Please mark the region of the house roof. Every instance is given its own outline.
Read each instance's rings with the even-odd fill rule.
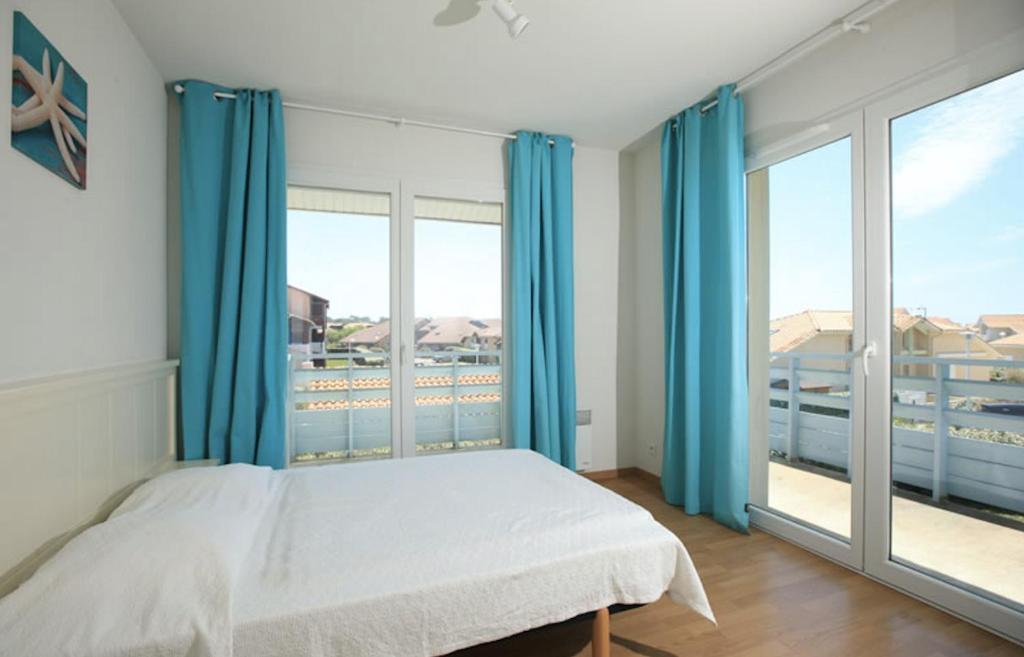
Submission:
[[[441,317],[432,319],[417,319],[416,326],[417,344],[421,344],[437,346],[461,344],[464,339],[472,336],[501,338],[502,332],[502,323],[500,319],[476,319],[468,317]],[[353,333],[343,341],[354,344],[377,344],[390,336],[390,324],[388,319],[378,324],[361,329]]]
[[[966,327],[948,318],[940,316],[930,316],[926,319],[943,331],[946,332],[959,332],[967,329]]]
[[[418,332],[417,343],[428,345],[450,345],[461,344],[464,339],[476,335],[480,337],[501,337],[501,321],[496,319],[474,319],[467,317],[444,317],[431,319]]]
[[[385,320],[380,323],[357,330],[345,338],[343,342],[355,344],[376,344],[385,339],[390,335],[390,324],[389,320]]]
[[[770,351],[775,352],[790,351],[819,334],[847,334],[852,333],[852,311],[805,310],[799,313],[782,317],[771,321]]]
[[[995,347],[1005,346],[1016,347],[1024,347],[1024,332],[1016,333],[1005,337],[990,341],[988,344]]]
[[[979,316],[978,324],[984,324],[989,327],[1007,327],[1012,329],[1018,333],[1024,333],[1024,314],[987,314]]]
[[[314,300],[317,300],[329,304],[329,300],[325,298],[302,288],[292,285],[288,285],[288,290],[293,290],[297,292],[307,296]]]
[[[923,318],[904,312],[899,311],[903,309],[896,308],[898,309],[894,309],[893,318],[893,324],[894,328],[900,331],[905,331],[924,319]]]
[[[966,327],[946,317],[940,316],[924,316],[912,314],[904,307],[898,307],[893,309],[893,324],[895,329],[904,332],[917,325],[924,322],[924,331],[945,332],[961,332],[967,329]]]
[[[791,351],[819,334],[851,334],[853,329],[852,311],[806,310],[799,313],[782,317],[771,321],[770,351],[775,352]],[[898,307],[893,310],[893,326],[897,331],[904,332],[922,323],[922,328],[931,333],[960,332],[966,328],[946,317],[936,316],[924,317],[910,314],[906,308]]]
[[[502,337],[502,323],[501,319],[487,319],[481,320],[486,326],[478,334],[482,337]]]

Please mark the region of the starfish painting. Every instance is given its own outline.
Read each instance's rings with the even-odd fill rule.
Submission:
[[[72,78],[77,86],[79,98],[84,101],[84,83],[55,50],[51,53],[52,47],[19,12],[16,16],[16,26],[35,33],[27,35],[41,40],[31,56],[38,63],[41,46],[41,72],[29,62],[29,52],[19,52],[17,34],[12,63],[15,88],[21,87],[17,99],[12,101],[11,126],[14,145],[34,159],[55,171],[62,166],[66,173],[79,187],[83,187],[84,161],[81,156],[87,147],[86,137],[72,118],[86,122],[86,112],[68,97],[67,90]],[[53,141],[47,148],[44,133],[34,129],[48,125]],[[25,134],[23,146],[15,138]],[[57,62],[55,70],[51,72],[53,60]],[[52,149],[55,144],[60,160]],[[23,19],[24,25],[18,25],[18,18]]]

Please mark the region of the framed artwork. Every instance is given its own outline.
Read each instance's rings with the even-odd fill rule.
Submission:
[[[78,188],[85,189],[87,176],[87,84],[54,46],[21,12],[15,11],[13,25],[11,140],[12,146]]]

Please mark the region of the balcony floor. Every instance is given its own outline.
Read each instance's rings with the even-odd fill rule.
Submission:
[[[900,497],[893,497],[894,530],[893,535],[893,555],[900,559],[946,575],[1020,603],[1024,605],[1024,532]],[[848,483],[772,461],[769,465],[769,506],[840,535],[849,535],[851,487]]]

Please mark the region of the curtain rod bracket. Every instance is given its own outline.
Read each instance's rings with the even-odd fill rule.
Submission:
[[[869,23],[863,22],[856,22],[847,20],[842,22],[841,26],[844,33],[848,33],[852,31],[862,34],[870,32],[871,28]]]

